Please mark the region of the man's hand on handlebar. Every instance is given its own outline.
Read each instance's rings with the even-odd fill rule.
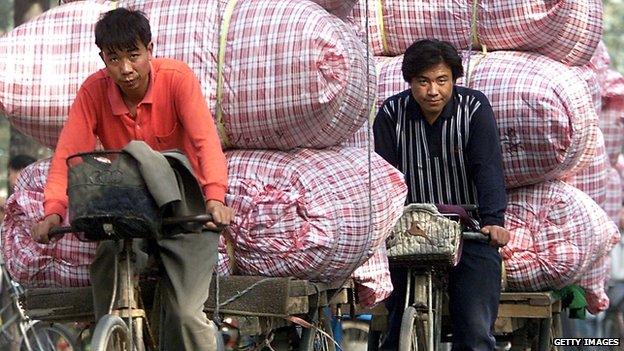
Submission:
[[[212,215],[213,220],[205,225],[209,230],[220,231],[222,227],[230,224],[234,217],[234,210],[226,206],[219,201],[215,200],[208,200],[206,203],[206,210],[208,214]]]
[[[60,226],[61,222],[61,217],[57,214],[53,214],[46,217],[41,221],[37,223],[33,226],[30,234],[33,240],[39,243],[46,244],[50,242],[49,231],[54,227]]]
[[[481,230],[481,232],[489,236],[490,236],[490,245],[496,247],[501,247],[506,245],[510,239],[510,235],[509,231],[502,227],[495,225],[484,226]]]

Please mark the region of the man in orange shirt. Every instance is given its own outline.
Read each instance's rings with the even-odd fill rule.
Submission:
[[[229,224],[233,217],[233,210],[224,205],[227,182],[227,167],[213,120],[200,88],[198,80],[190,68],[181,61],[152,58],[153,46],[148,18],[141,12],[120,8],[107,13],[96,23],[95,40],[106,68],[88,77],[79,90],[59,139],[44,193],[45,218],[34,226],[31,235],[38,242],[47,243],[49,230],[61,224],[67,208],[67,157],[76,153],[94,151],[98,137],[105,149],[121,149],[132,140],[142,140],[156,150],[181,149],[189,159],[205,195],[207,211],[214,219],[206,226],[212,230],[197,234],[189,233],[174,235],[157,241],[157,245],[166,273],[163,286],[166,290],[164,334],[161,340],[161,350],[214,350],[214,336],[209,333],[209,323],[202,308],[208,295],[211,274],[216,261],[218,236],[217,226]],[[113,276],[112,254],[119,248],[112,242],[100,242],[91,271],[96,318],[107,313],[112,293],[110,286]]]

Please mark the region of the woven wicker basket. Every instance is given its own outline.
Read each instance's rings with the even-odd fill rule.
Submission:
[[[388,256],[393,260],[404,260],[417,263],[423,263],[456,265],[459,261],[461,241],[461,227],[459,223],[441,215],[434,204],[411,204],[405,207],[403,214],[396,224],[386,242]]]

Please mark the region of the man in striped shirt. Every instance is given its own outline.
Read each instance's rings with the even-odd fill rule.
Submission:
[[[421,40],[411,45],[405,53],[402,68],[403,78],[411,85],[409,89],[387,99],[379,111],[374,124],[375,151],[404,174],[408,187],[407,203],[427,203],[457,205],[478,204],[478,218],[482,233],[490,236],[490,244],[464,241],[461,261],[449,272],[449,291],[453,338],[453,350],[493,350],[495,345],[492,329],[496,318],[501,288],[501,259],[497,249],[509,241],[509,232],[503,227],[506,197],[502,165],[502,157],[498,131],[489,101],[481,92],[455,85],[455,81],[463,75],[461,57],[451,44],[436,40]],[[395,291],[387,303],[391,314],[390,333],[383,347],[396,350],[405,294],[406,274],[405,270],[392,270]]]

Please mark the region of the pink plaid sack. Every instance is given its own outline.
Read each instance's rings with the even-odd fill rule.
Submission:
[[[374,153],[370,154],[371,166],[369,170],[367,151],[359,148],[332,148],[324,150],[301,149],[290,152],[255,150],[236,150],[226,152],[230,177],[226,203],[236,211],[235,221],[227,228],[235,249],[236,264],[242,274],[269,276],[289,276],[326,282],[345,279],[372,256],[383,245],[390,230],[402,212],[407,190],[402,174]],[[361,281],[368,291],[364,300],[377,302],[384,298],[389,275],[380,274],[374,279],[365,275]],[[222,244],[220,273],[227,273],[227,262]],[[382,261],[363,269],[381,271],[387,270]],[[373,289],[377,295],[371,299]]]
[[[608,299],[603,288],[604,283],[608,277],[606,272],[597,268],[603,265],[601,260],[620,239],[618,228],[601,208],[585,194],[572,186],[560,181],[549,181],[544,183],[516,189],[509,192],[506,220],[506,227],[511,231],[511,238],[508,244],[500,250],[505,264],[509,290],[531,290],[558,289],[577,282],[585,291],[590,304],[589,309],[592,313],[603,310],[608,306]]]
[[[601,39],[588,65],[597,75],[598,82],[600,86],[602,91],[605,85],[611,62],[610,56],[607,50],[607,47]],[[601,96],[604,96],[604,92],[602,92]]]
[[[371,307],[385,300],[392,293],[393,289],[389,268],[388,258],[385,245],[380,245],[373,255],[365,262],[354,271],[352,277],[356,284],[356,289],[359,305],[366,307]]]
[[[541,55],[530,53],[498,51],[485,55],[473,54],[470,65],[470,87],[482,91],[490,100],[498,125],[503,153],[506,186],[510,188],[568,176],[587,166],[593,157],[593,150],[590,146],[595,144],[597,136],[597,118],[595,106],[589,98],[592,94],[587,82],[579,76],[579,69],[572,69]],[[409,87],[401,75],[402,55],[390,59],[384,58],[378,76],[378,104],[382,103],[386,98]],[[462,78],[457,83],[463,85],[466,79]],[[584,74],[590,76],[591,72],[586,68]]]
[[[43,218],[43,192],[50,164],[50,159],[32,164],[23,170],[18,179],[13,193],[6,202],[6,216],[2,225],[2,252],[8,271],[15,280],[26,287],[76,287],[89,285],[89,266],[95,254],[96,243],[81,242],[72,234],[66,234],[61,240],[48,244],[40,244],[33,241],[30,236],[31,227],[38,221]],[[68,225],[66,217],[64,225]]]
[[[611,164],[616,164],[618,156],[624,146],[624,77],[618,72],[612,70],[608,70],[604,75],[602,90],[603,99],[602,100],[602,110],[600,116],[600,126],[605,135],[605,143]]]
[[[602,132],[598,128],[596,143],[587,150],[595,155],[586,167],[580,170],[575,174],[564,179],[565,182],[574,186],[588,195],[604,210],[606,211],[608,192],[607,188],[609,181],[608,177],[610,165],[605,148],[605,144]]]
[[[622,186],[622,179],[616,169],[610,166],[609,166],[607,170],[607,186],[606,199],[605,206],[602,207],[610,218],[614,221],[613,222],[619,225],[620,221],[620,216],[622,209],[622,201],[624,198],[624,192]]]
[[[225,1],[191,0],[119,0],[116,5],[143,10],[151,21],[155,56],[175,58],[186,62],[196,73],[218,126],[223,144],[231,147],[289,149],[297,147],[320,148],[339,144],[353,135],[369,116],[370,109],[362,101],[372,101],[375,93],[375,75],[373,65],[367,61],[366,47],[349,25],[311,2],[291,0],[240,0],[229,14]],[[15,29],[0,39],[0,112],[4,112],[16,127],[48,146],[54,146],[78,87],[86,77],[102,66],[93,37],[93,27],[100,14],[111,9],[111,2],[99,1],[73,2],[53,9]],[[223,60],[219,60],[220,30],[224,31]]]
[[[331,13],[338,16],[345,16],[349,14],[352,10],[357,0],[311,0],[318,4],[326,10]],[[82,0],[59,0],[59,4],[64,4],[72,2],[80,1]]]
[[[520,3],[506,0],[494,0],[468,1],[446,0],[427,1],[419,0],[359,0],[352,13],[355,21],[365,28],[367,19],[371,45],[375,54],[388,56],[401,55],[414,40],[425,38],[435,38],[451,42],[459,49],[468,49],[471,41],[485,45],[491,50],[511,50],[536,52],[568,65],[584,65],[590,60],[601,38],[602,32],[602,2],[598,0],[585,1],[565,0],[547,1],[543,0]],[[475,20],[477,38],[472,38],[471,27]],[[368,1],[368,20],[366,14],[366,1]],[[477,12],[472,12],[475,4]]]
[[[599,125],[604,134],[606,151],[610,164],[614,164],[617,162],[617,158],[624,146],[624,104],[611,103],[603,106],[600,116]]]

